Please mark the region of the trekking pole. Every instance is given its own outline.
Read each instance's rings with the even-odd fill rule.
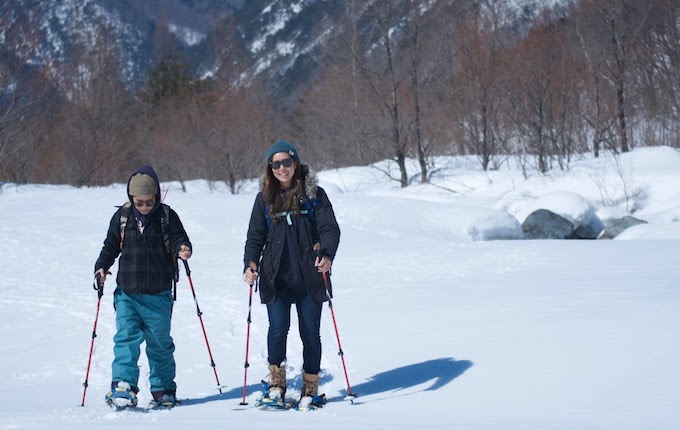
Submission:
[[[249,343],[251,324],[251,314],[252,304],[253,288],[253,284],[249,284],[249,302],[248,306],[247,327],[246,347],[245,352],[244,377],[243,395],[243,399],[240,405],[249,405],[246,401],[247,387],[247,372],[249,365],[248,359],[249,355]]]
[[[328,277],[326,272],[322,273],[324,281],[326,293],[332,318],[337,341],[338,346],[339,350],[338,354],[341,358],[343,370],[347,385],[347,397],[351,397],[350,401],[353,403],[353,398],[359,397],[357,394],[352,392],[349,380],[345,362],[344,357],[344,353],[342,348],[336,321],[334,310],[330,293],[330,289],[329,284]]]
[[[194,301],[196,305],[197,314],[199,318],[202,330],[206,343],[210,359],[210,364],[213,369],[217,384],[218,389],[221,395],[222,393],[222,387],[219,381],[218,375],[216,371],[216,366],[214,361],[204,325],[202,318],[202,313],[199,307],[196,296],[192,280],[190,275],[191,271],[190,271],[188,263],[186,260],[182,260],[185,268],[187,277],[189,281]]]
[[[104,284],[99,273],[100,272],[96,272],[93,287],[98,293],[98,298],[96,311],[96,315],[93,328],[90,348],[85,380],[83,384],[84,388],[81,406],[84,406],[91,364],[91,360],[93,353],[94,342],[96,337],[96,332],[100,307],[101,300],[103,293]]]

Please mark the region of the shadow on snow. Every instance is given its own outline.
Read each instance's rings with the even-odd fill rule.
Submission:
[[[181,399],[182,405],[194,405],[206,403],[214,401],[236,399],[243,400],[243,386],[239,386],[228,391],[225,391],[221,394],[215,394],[200,398]],[[246,401],[248,401],[248,396],[252,395],[255,392],[264,390],[261,382],[257,383],[247,385],[246,390]],[[300,377],[296,378],[287,378],[287,387],[300,390],[301,384]],[[320,385],[331,381],[334,379],[333,375],[325,374],[320,377]]]
[[[474,364],[469,360],[456,360],[450,357],[446,357],[409,365],[379,373],[371,377],[365,382],[352,386],[352,392],[359,396],[357,403],[362,404],[362,397],[378,394],[392,392],[392,395],[373,400],[383,400],[394,397],[414,394],[416,392],[410,392],[398,394],[398,392],[432,381],[432,384],[418,391],[433,391],[441,388],[460,376]],[[243,393],[243,386],[218,394],[212,395],[202,398],[181,400],[184,405],[193,405],[228,399],[242,399]],[[247,394],[251,395],[254,391],[262,391],[262,385],[259,383],[247,385]],[[321,377],[321,385],[334,379],[332,375],[326,374]],[[330,402],[343,400],[346,393],[345,388],[343,396],[337,396],[329,399]]]
[[[359,396],[359,404],[364,396],[390,392],[395,392],[391,395],[381,399],[414,394],[415,392],[397,394],[397,392],[432,381],[432,385],[417,391],[433,391],[441,388],[463,374],[473,363],[467,360],[457,360],[447,357],[422,362],[401,367],[377,374],[372,377],[367,381],[352,387],[352,392]],[[331,398],[330,401],[339,401],[342,397]]]

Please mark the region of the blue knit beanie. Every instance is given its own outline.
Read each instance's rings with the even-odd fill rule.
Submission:
[[[274,154],[281,152],[287,153],[293,157],[299,164],[300,160],[297,149],[293,146],[290,142],[281,140],[277,142],[271,146],[267,152],[266,157],[266,163],[270,162]]]

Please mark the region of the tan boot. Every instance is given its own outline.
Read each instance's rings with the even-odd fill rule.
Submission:
[[[282,399],[284,398],[286,390],[286,375],[285,366],[269,365],[270,375],[270,398],[274,398],[279,397]]]
[[[301,397],[313,397],[318,394],[319,376],[316,374],[303,373],[302,377],[303,379],[303,383],[301,393]]]

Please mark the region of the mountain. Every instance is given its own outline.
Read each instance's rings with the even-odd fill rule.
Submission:
[[[318,74],[324,62],[333,56],[335,48],[351,37],[350,33],[354,31],[366,49],[363,53],[370,58],[372,49],[380,42],[376,27],[375,5],[379,3],[353,0],[250,0],[237,10],[234,17],[238,29],[237,33],[250,58],[249,66],[238,71],[250,79],[263,75],[277,91],[285,95],[294,92]],[[480,8],[478,1],[462,0],[440,0],[420,2],[420,6],[410,6],[414,2],[402,0],[391,0],[376,8],[384,11],[385,16],[394,29],[393,34],[398,44],[398,29],[404,27],[419,14],[454,16],[465,10]],[[555,9],[569,2],[565,0],[515,0],[500,4],[511,20],[505,24],[509,26],[530,28],[535,17],[544,9]],[[204,75],[219,74],[219,66],[203,56],[199,67]],[[242,57],[241,52],[222,56]],[[351,28],[351,24],[356,25],[356,29]]]
[[[149,0],[143,1],[125,0],[13,0],[0,6],[0,29],[5,37],[4,51],[13,52],[29,64],[36,64],[57,69],[61,65],[71,62],[81,50],[93,50],[101,27],[106,28],[110,42],[119,60],[124,81],[131,85],[145,80],[152,55],[154,40],[160,23],[166,23],[174,45],[185,50],[201,41],[214,19],[232,13],[244,0]],[[27,37],[6,38],[6,34],[20,34]],[[31,41],[31,47],[27,46],[26,41]]]
[[[55,68],[74,59],[79,51],[94,49],[100,27],[105,27],[119,60],[124,81],[133,86],[146,80],[148,69],[159,52],[169,47],[183,52],[200,76],[220,75],[225,64],[237,68],[232,73],[248,80],[264,76],[282,93],[290,93],[316,75],[319,69],[319,63],[332,48],[328,41],[343,37],[350,14],[358,25],[358,33],[371,40],[370,2],[340,0],[210,0],[13,0],[0,7],[0,30],[19,28],[34,35],[35,50],[28,50],[18,43],[3,47],[9,51],[16,50],[25,62]],[[516,11],[518,21],[530,21],[542,7],[553,7],[565,0],[515,0],[506,4]],[[419,12],[439,8],[453,14],[461,8],[470,7],[478,2],[456,0],[425,1]],[[387,2],[392,13],[399,15],[403,1]],[[392,22],[399,25],[411,19],[411,15],[391,16]],[[224,26],[234,26],[225,38]],[[225,45],[216,50],[215,44]]]

